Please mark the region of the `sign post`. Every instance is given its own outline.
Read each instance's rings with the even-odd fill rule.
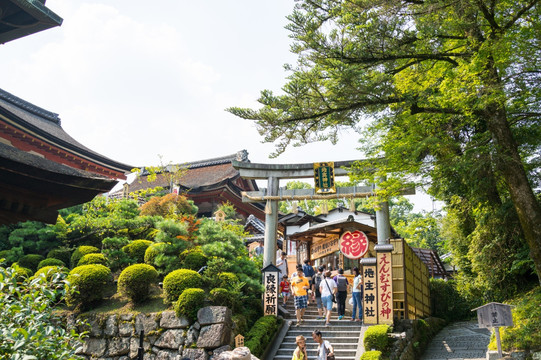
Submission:
[[[269,265],[262,269],[263,275],[263,284],[264,288],[263,299],[263,305],[264,315],[271,315],[278,316],[278,307],[279,287],[280,281],[279,277],[280,273],[280,269],[270,263]]]
[[[499,328],[502,326],[514,326],[513,323],[511,310],[511,306],[509,305],[493,302],[491,302],[480,307],[472,309],[477,311],[478,321],[479,327],[494,328],[497,342],[498,355],[501,359],[503,355],[501,345],[501,341]]]

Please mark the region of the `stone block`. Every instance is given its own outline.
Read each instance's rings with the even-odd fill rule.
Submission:
[[[166,330],[156,341],[153,345],[160,348],[177,349],[181,346],[181,342],[183,330],[177,329]]]
[[[156,354],[156,360],[176,360],[178,356],[178,352],[174,351],[166,350],[159,350]]]
[[[138,352],[139,346],[139,337],[133,337],[131,338],[130,339],[130,348],[129,357],[132,359],[136,358]],[[150,343],[148,341],[144,341],[143,344],[143,348],[145,352],[146,353],[151,347]],[[146,354],[145,356],[145,360],[146,360]]]
[[[190,358],[192,360],[208,360],[208,355],[204,349],[190,348],[185,348],[182,354],[182,357],[186,358]]]
[[[104,356],[107,347],[107,343],[105,339],[91,338],[90,338],[86,340],[86,341],[83,345],[82,353],[85,355],[89,355],[93,357],[100,357]]]
[[[90,327],[89,331],[89,335],[92,337],[101,337],[103,334],[103,330],[101,326],[99,320],[94,317],[89,319],[88,318],[87,322]]]
[[[204,326],[201,330],[199,336],[197,340],[197,347],[202,348],[206,348],[213,349],[230,343],[231,334],[231,330],[230,325],[222,323],[217,324],[213,324],[208,326]]]
[[[199,310],[197,315],[198,321],[202,326],[211,324],[222,323],[231,323],[232,314],[230,309],[226,307],[220,306],[209,306],[203,308]]]
[[[115,315],[112,315],[108,316],[105,323],[104,334],[104,335],[109,337],[113,337],[118,335],[117,316]]]
[[[130,339],[128,338],[122,338],[116,337],[118,338],[112,338],[108,340],[107,352],[107,356],[115,357],[129,354],[130,350]]]
[[[199,331],[196,329],[192,327],[188,330],[186,337],[185,345],[189,346],[190,345],[196,342],[199,336]]]
[[[231,351],[227,351],[220,353],[218,357],[215,359],[220,360],[252,360],[257,359],[256,357],[252,355],[248,347],[239,347]]]
[[[173,311],[164,311],[161,315],[160,323],[160,327],[168,329],[179,328],[187,328],[190,324],[188,319],[184,316],[180,317],[180,318],[175,315],[177,314]]]
[[[126,322],[122,321],[118,326],[118,335],[124,337],[128,337],[134,335],[134,324],[131,322]]]
[[[153,313],[154,314],[138,314],[135,318],[135,328],[136,334],[140,334],[140,331],[143,330],[145,335],[146,335],[152,331],[156,331],[158,326],[157,321],[157,315]]]

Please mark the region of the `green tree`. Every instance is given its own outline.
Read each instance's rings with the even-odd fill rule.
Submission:
[[[265,90],[258,101],[264,106],[258,110],[230,108],[231,113],[255,121],[266,142],[278,142],[275,155],[284,151],[287,146],[322,140],[338,141],[338,130],[345,127],[361,129],[361,120],[366,120],[365,133],[361,140],[365,153],[375,160],[360,164],[358,171],[365,177],[388,176],[382,187],[402,186],[417,174],[419,181],[432,184],[429,192],[453,206],[468,203],[474,226],[470,230],[476,229],[474,209],[483,206],[495,211],[503,208],[509,198],[512,202],[522,238],[526,240],[540,281],[541,268],[541,207],[535,196],[531,181],[538,181],[541,103],[539,62],[541,58],[541,8],[539,0],[492,1],[394,0],[306,0],[297,2],[288,27],[294,40],[292,51],[298,54],[297,67],[289,66],[291,73],[281,96]],[[497,226],[516,228],[511,217]],[[509,242],[515,236],[507,232],[504,241]]]

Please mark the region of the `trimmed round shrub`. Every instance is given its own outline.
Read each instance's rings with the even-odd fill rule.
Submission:
[[[72,268],[78,265],[79,262],[81,258],[85,255],[93,253],[100,253],[99,249],[93,246],[88,246],[82,245],[84,246],[79,246],[73,253],[71,256],[70,263]]]
[[[95,301],[102,299],[112,284],[113,279],[110,269],[105,266],[97,264],[79,266],[70,271],[67,280],[69,283],[68,290],[66,296],[66,302],[68,306],[82,306],[83,308]]]
[[[207,265],[208,258],[204,255],[200,247],[197,247],[183,251],[180,255],[181,262],[182,264],[182,268],[189,269],[196,271],[200,270],[203,267]]]
[[[17,262],[19,266],[27,268],[32,270],[32,272],[33,272],[37,271],[39,263],[43,260],[44,260],[44,256],[37,254],[29,254],[27,255],[23,255],[23,256],[19,258],[18,262]]]
[[[370,350],[374,350],[385,351],[389,343],[389,338],[388,333],[391,328],[387,325],[375,325],[369,327],[366,331],[364,337],[364,345],[365,349]]]
[[[32,276],[34,272],[31,269],[20,266],[18,263],[13,263],[11,266],[15,271],[17,274],[17,279],[20,281]]]
[[[219,287],[227,289],[231,289],[232,285],[236,283],[238,283],[239,280],[236,274],[229,272],[223,272],[218,274],[219,283]]]
[[[128,256],[136,261],[136,263],[144,263],[146,249],[154,242],[147,240],[135,240],[130,243],[122,247],[122,251],[128,255]]]
[[[51,258],[56,259],[63,261],[66,265],[70,264],[71,258],[71,251],[68,249],[53,249],[47,254],[47,258]]]
[[[55,258],[47,258],[43,260],[38,264],[38,270],[44,267],[57,266],[58,266],[62,267],[66,265],[63,261]]]
[[[194,322],[197,318],[197,314],[200,308],[204,307],[205,293],[203,289],[197,288],[186,288],[178,298],[178,300],[175,305],[175,311],[178,317],[183,315],[190,319]]]
[[[190,288],[200,288],[203,283],[201,275],[195,271],[187,269],[181,269],[170,272],[164,279],[163,284],[163,289],[166,303],[172,303],[176,301],[185,289]]]
[[[158,278],[158,273],[153,266],[146,264],[134,264],[124,269],[121,273],[118,280],[118,290],[120,294],[129,298],[135,303],[142,302],[149,297],[151,285],[156,283]]]
[[[146,249],[144,257],[144,261],[145,263],[150,265],[154,265],[154,261],[156,257],[157,256],[163,252],[167,246],[167,244],[162,242],[158,243],[154,243],[152,244]]]
[[[51,280],[52,276],[57,273],[61,273],[66,272],[67,274],[67,270],[68,269],[63,266],[57,266],[51,265],[53,266],[46,266],[42,267],[35,273],[34,273],[33,277],[36,278],[44,274],[47,280]]]
[[[108,261],[104,254],[98,253],[90,253],[92,254],[87,254],[82,257],[79,261],[77,265],[78,266],[94,264],[100,264],[106,266],[108,266]]]
[[[238,304],[237,298],[234,293],[226,289],[222,288],[215,288],[210,291],[209,300],[212,305],[221,306],[225,306],[230,308],[233,312],[236,308],[237,302]]]
[[[380,351],[365,351],[361,356],[360,360],[380,360],[382,357],[382,352]]]

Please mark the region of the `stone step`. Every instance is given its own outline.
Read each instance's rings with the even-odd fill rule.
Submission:
[[[335,341],[339,341],[341,343],[353,344],[357,345],[358,341],[358,337],[352,336],[348,337],[342,336],[330,336],[327,332],[325,338],[334,339],[338,339]],[[284,343],[295,343],[296,337],[297,335],[293,336],[291,335],[287,335],[284,339]],[[308,339],[312,338],[311,337],[311,333],[307,335],[302,334],[298,334],[298,335],[302,335],[306,337],[309,336]]]
[[[346,343],[334,341],[333,340],[332,344],[335,348],[343,350],[352,350],[350,349],[356,350],[357,346],[357,343]],[[279,349],[295,349],[297,346],[295,342],[284,342]],[[310,342],[309,344],[309,349],[312,344]]]
[[[337,347],[333,344],[335,356],[337,359],[341,359],[348,356],[354,357],[356,353],[356,348],[354,349],[342,349]],[[288,353],[291,357],[296,347],[294,347],[290,349],[289,348],[285,349],[280,348],[277,353],[276,356],[283,355],[288,355]],[[308,357],[316,357],[317,355],[317,351],[315,346],[313,349],[309,348],[307,348],[307,353]]]
[[[274,360],[291,360],[293,353],[285,355],[276,355],[274,358]],[[337,359],[342,360],[359,360],[355,358],[355,355],[351,355],[353,356],[342,356],[337,358]],[[308,359],[306,360],[317,360],[317,358],[314,354],[314,356],[308,355]]]

